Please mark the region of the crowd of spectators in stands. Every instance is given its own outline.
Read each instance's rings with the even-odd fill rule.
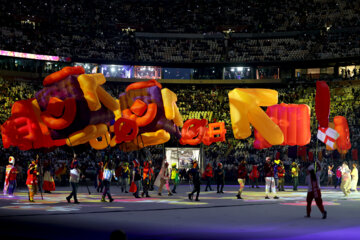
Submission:
[[[28,1],[19,0],[8,2],[0,2],[0,49],[31,53],[55,55],[84,59],[96,59],[132,62],[209,63],[224,62],[256,62],[321,59],[360,56],[360,20],[359,3],[355,1],[346,2],[333,0],[313,1],[287,1],[265,2],[217,0],[207,1],[200,0],[190,1],[115,1],[110,3],[98,0],[86,1]],[[138,32],[196,33],[197,38],[182,36],[162,38],[154,36],[148,37],[135,36]],[[258,37],[244,36],[235,36],[240,33],[271,33],[282,32],[282,34]],[[222,31],[232,29],[229,33]]]
[[[9,19],[13,19],[17,17],[27,17],[26,19],[39,21],[43,29],[49,31],[56,29],[65,34],[70,32],[89,33],[93,35],[100,35],[124,27],[132,27],[144,32],[167,32],[206,33],[218,31],[225,27],[233,29],[239,32],[271,32],[313,30],[329,27],[339,28],[360,26],[359,10],[360,6],[359,2],[355,1],[321,0],[301,1],[288,0],[255,2],[250,0],[243,1],[219,0],[212,0],[208,1],[200,0],[185,1],[179,0],[172,1],[164,0],[159,1],[131,0],[106,2],[102,0],[90,0],[66,1],[62,0],[42,1],[28,1],[18,0],[9,2],[3,2],[1,6],[2,13]]]

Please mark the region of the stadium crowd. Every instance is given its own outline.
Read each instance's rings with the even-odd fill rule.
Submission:
[[[307,60],[359,56],[360,26],[359,1],[348,2],[331,0],[313,1],[279,1],[275,2],[225,1],[214,0],[210,1],[148,1],[114,1],[104,5],[102,1],[68,1],[56,0],[49,3],[45,1],[30,1],[19,0],[0,3],[0,49],[30,53],[44,54],[86,59],[98,59],[114,61],[164,63],[180,63],[251,62]],[[180,35],[172,35],[162,38],[152,34],[159,33],[180,33]],[[137,35],[142,32],[151,33],[146,38]],[[195,37],[188,37],[185,33],[195,33]],[[213,26],[215,18],[218,25]],[[72,16],[71,20],[67,16]]]

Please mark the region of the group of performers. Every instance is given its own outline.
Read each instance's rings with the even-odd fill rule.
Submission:
[[[357,164],[353,162],[352,170],[350,170],[350,169],[347,162],[345,160],[342,165],[337,168],[336,172],[336,176],[337,180],[335,184],[335,188],[339,185],[345,196],[346,198],[350,193],[352,191],[357,192],[358,174]],[[332,179],[334,174],[332,170],[334,166],[328,166],[328,185],[332,183]]]
[[[352,170],[350,170],[350,169],[347,162],[345,160],[342,165],[337,168],[335,174],[333,171],[334,166],[329,164],[328,169],[328,179],[327,184],[328,186],[333,184],[333,176],[335,176],[336,180],[334,184],[334,187],[340,186],[340,188],[343,192],[346,197],[350,194],[351,191],[357,192],[358,174],[357,164],[355,163],[352,164]]]
[[[122,192],[128,193],[128,185],[130,180],[131,185],[129,191],[132,192],[135,198],[140,198],[139,190],[142,184],[142,190],[141,197],[150,197],[149,191],[153,190],[154,185],[158,186],[158,195],[161,196],[164,184],[169,197],[173,195],[179,182],[179,170],[174,162],[169,170],[169,163],[164,159],[160,171],[155,179],[154,169],[150,160],[145,160],[141,169],[139,161],[136,158],[133,162],[133,167],[131,172],[128,162],[122,163],[119,173],[114,171],[114,166],[113,161],[99,162],[97,176],[97,191],[102,193],[101,202],[106,202],[106,195],[111,203],[115,200],[111,196],[110,189],[112,178],[120,182]],[[193,186],[192,190],[188,195],[189,200],[199,201],[201,178],[206,179],[206,184],[205,191],[212,191],[211,184],[212,177],[216,175],[217,193],[224,193],[223,190],[225,182],[225,174],[223,164],[219,162],[215,171],[209,163],[202,174],[200,173],[199,166],[197,161],[192,161],[192,167],[188,172],[190,180]],[[38,167],[39,160],[37,155],[37,159],[32,161],[28,166],[26,184],[29,191],[29,201],[34,203],[34,196],[38,191],[39,175],[43,176],[43,181],[42,188],[45,193],[50,193],[55,190],[55,185],[53,177],[51,165],[49,161],[45,161],[42,168]],[[284,191],[284,184],[285,170],[284,165],[280,160],[276,159],[272,161],[270,157],[266,157],[264,166],[265,182],[265,199],[270,199],[270,191],[275,199],[280,199],[277,195],[277,191]],[[320,184],[321,164],[317,161],[307,166],[307,171],[306,182],[308,186],[307,203],[307,212],[306,217],[310,217],[312,200],[314,199],[325,219],[327,214],[323,206],[321,197]],[[335,186],[339,185],[345,196],[348,196],[352,190],[357,192],[358,172],[356,163],[352,164],[354,169],[350,170],[346,161],[336,170],[336,176],[341,179]],[[251,181],[251,187],[258,187],[258,179],[260,175],[256,165],[253,165],[249,174],[246,161],[242,160],[238,166],[237,177],[239,188],[236,198],[241,200],[247,176]],[[75,154],[70,166],[70,173],[69,180],[72,190],[69,196],[65,197],[69,204],[73,198],[75,205],[79,203],[77,196],[77,191],[80,179],[85,178],[79,167],[79,163]],[[9,163],[6,167],[6,173],[4,187],[4,193],[13,198],[16,185],[16,180],[18,171],[15,165],[15,157],[9,156]],[[300,168],[298,164],[293,162],[290,168],[291,176],[293,180],[293,190],[297,191]],[[334,166],[328,166],[328,184],[332,182],[332,178],[335,174],[332,170]],[[172,191],[170,188],[170,182],[173,186]]]
[[[16,179],[19,172],[15,166],[15,159],[13,156],[9,156],[9,163],[6,167],[5,179],[4,186],[4,194],[10,196],[8,197],[13,197],[16,186],[17,186]],[[31,161],[28,167],[27,173],[26,184],[28,188],[29,192],[29,201],[34,203],[34,196],[38,191],[38,177],[40,173],[38,166],[38,155],[36,160]],[[51,167],[49,162],[44,162],[44,176],[42,188],[46,193],[50,193],[55,190],[55,183],[53,178],[51,174]]]

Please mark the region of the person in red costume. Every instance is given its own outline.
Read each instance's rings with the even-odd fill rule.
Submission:
[[[150,182],[152,178],[153,173],[154,174],[153,170],[150,166],[150,165],[149,161],[146,160],[143,165],[143,177],[142,181],[143,185],[143,191],[141,195],[143,198],[144,196],[144,195],[149,198],[150,196],[148,192],[150,187]]]
[[[242,199],[241,195],[244,188],[245,183],[247,174],[246,166],[246,162],[244,159],[240,164],[238,168],[238,182],[240,186],[237,196],[237,199]]]
[[[51,191],[55,191],[55,183],[52,174],[52,169],[51,164],[47,159],[44,163],[44,175],[43,188],[45,193],[51,193]]]
[[[252,170],[250,174],[249,175],[250,180],[251,180],[252,187],[253,189],[255,184],[257,189],[258,187],[259,189],[258,182],[259,174],[258,167],[257,165],[253,165],[252,168]]]
[[[207,182],[206,189],[205,187],[205,192],[209,190],[212,191],[211,184],[211,180],[213,176],[213,169],[210,163],[208,163],[205,170],[204,175]]]
[[[38,188],[38,182],[37,175],[39,175],[39,173],[37,169],[37,166],[36,161],[32,161],[28,168],[27,173],[27,177],[26,184],[29,190],[29,200],[30,202],[34,202],[34,196],[37,192]]]
[[[16,179],[18,172],[18,171],[14,165],[15,165],[15,158],[12,156],[10,156],[9,159],[9,163],[6,167],[5,179],[4,186],[4,195],[8,193],[9,197],[13,197],[16,186]]]
[[[97,181],[97,192],[103,192],[103,170],[104,172],[103,162],[99,162],[98,165]]]
[[[315,199],[316,204],[321,212],[322,214],[322,218],[325,219],[327,218],[327,213],[324,208],[321,195],[320,185],[320,181],[321,169],[320,164],[316,163],[316,164],[313,163],[308,167],[307,172],[306,181],[308,185],[308,191],[306,201],[307,199],[307,206],[306,210],[307,214],[305,217],[310,218],[312,200]]]

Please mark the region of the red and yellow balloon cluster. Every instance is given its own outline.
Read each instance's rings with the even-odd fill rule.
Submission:
[[[268,107],[266,112],[273,122],[279,126],[284,136],[284,142],[280,145],[286,145],[295,146],[293,145],[303,146],[309,143],[311,139],[310,124],[310,109],[308,105],[302,104],[286,104],[282,103]],[[267,148],[273,146],[265,140],[257,130],[255,130],[255,135],[254,148],[259,149]]]
[[[316,84],[316,92],[315,103],[316,117],[319,123],[318,133],[317,136],[319,140],[325,143],[328,150],[333,150],[337,149],[339,153],[344,154],[348,151],[351,147],[350,137],[348,124],[346,118],[342,116],[335,116],[333,123],[329,122],[330,106],[330,90],[328,86],[325,81],[318,81]]]
[[[226,131],[224,122],[219,122],[207,124],[209,122],[205,119],[190,119],[185,122],[181,132],[181,136],[180,143],[183,145],[189,144],[190,145],[197,145],[203,142],[205,145],[209,145],[215,142],[220,142],[225,141],[225,137]]]
[[[162,88],[161,84],[154,80],[134,83],[127,87],[125,93],[120,94],[119,99],[122,117],[117,120],[114,125],[114,129],[116,137],[115,142],[120,145],[121,149],[124,151],[130,151],[137,150],[150,145],[157,145],[169,141],[171,134],[175,135],[179,140],[181,136],[179,128],[183,125],[182,117],[176,104],[177,98],[176,94],[166,88]],[[113,140],[111,145],[115,144]]]
[[[232,126],[235,138],[240,139],[245,139],[251,135],[251,130],[250,123],[255,129],[255,136],[254,147],[258,149],[267,148],[273,145],[305,145],[309,143],[311,138],[310,129],[310,109],[307,105],[287,104],[277,104],[278,100],[278,92],[270,89],[245,89],[237,88],[229,92],[230,110]],[[266,113],[260,107],[268,106]]]
[[[137,150],[145,146],[154,145],[168,141],[170,132],[180,137],[180,132],[178,126],[182,126],[182,118],[176,105],[177,98],[175,94],[167,89],[161,89],[161,85],[154,80],[136,83],[129,85],[125,93],[120,95],[118,101],[104,90],[102,86],[106,81],[104,74],[85,74],[83,67],[67,67],[46,77],[43,82],[44,88],[37,93],[34,99],[16,101],[11,110],[11,117],[1,126],[1,130],[4,147],[17,146],[22,150],[65,145],[74,146],[89,142],[94,149],[103,149],[109,146],[113,147],[120,143],[126,143],[126,150]]]

